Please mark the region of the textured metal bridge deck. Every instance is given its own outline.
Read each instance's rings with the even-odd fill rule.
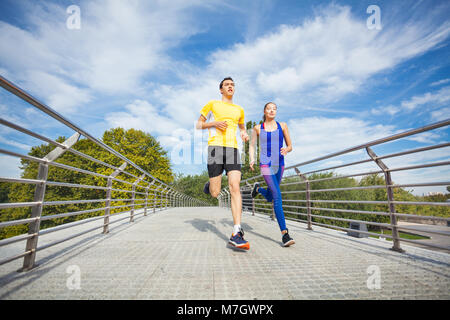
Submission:
[[[244,212],[243,223],[246,238],[252,247],[246,252],[238,251],[226,245],[232,229],[231,211],[221,208],[204,207],[200,208],[175,208],[139,217],[132,223],[121,221],[106,235],[100,234],[101,229],[36,253],[38,267],[26,273],[15,272],[21,267],[21,259],[0,267],[0,299],[252,299],[450,299],[450,255],[402,244],[407,253],[399,253],[389,250],[391,242],[374,239],[358,239],[349,237],[345,233],[315,226],[313,231],[306,230],[304,223],[288,222],[290,233],[297,243],[290,248],[282,248],[277,223],[264,216],[252,216]],[[63,237],[92,227],[101,222],[97,221],[40,237],[39,245]],[[4,257],[24,251],[24,242],[0,249],[0,256]],[[369,289],[367,282],[377,276],[372,270],[379,270],[380,288]]]

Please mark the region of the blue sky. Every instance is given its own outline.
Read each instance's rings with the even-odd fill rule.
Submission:
[[[2,0],[0,4],[0,74],[18,85],[99,139],[105,130],[116,126],[141,129],[154,135],[169,152],[175,172],[200,173],[207,165],[201,161],[192,161],[193,155],[205,150],[206,132],[195,137],[194,125],[202,106],[212,99],[220,99],[218,84],[223,77],[232,76],[236,83],[235,103],[244,107],[247,120],[259,121],[265,101],[277,101],[279,113],[277,120],[287,122],[290,128],[294,149],[285,162],[291,165],[382,137],[449,118],[450,84],[450,19],[450,3],[446,1],[289,1],[283,0],[209,1],[25,1]],[[3,117],[54,139],[60,135],[70,136],[72,132],[2,90],[0,94],[0,111]],[[449,141],[449,128],[420,135],[416,138],[389,145],[376,151],[381,153]],[[0,147],[24,153],[39,142],[0,127]],[[448,159],[448,147],[421,157],[398,159],[393,166]],[[16,176],[20,174],[17,160],[0,155],[1,176]],[[79,5],[81,22],[80,30],[67,29],[66,22],[69,16],[65,9],[71,5]],[[381,11],[381,30],[369,29],[366,22],[370,15],[366,11],[370,5],[377,5]],[[439,181],[450,172],[440,167],[422,176],[418,172],[415,178]],[[178,149],[192,147],[189,163],[181,163]],[[400,173],[396,181],[408,178]]]

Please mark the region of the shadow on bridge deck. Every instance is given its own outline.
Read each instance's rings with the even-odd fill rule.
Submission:
[[[390,250],[391,242],[374,239],[358,239],[349,237],[345,233],[315,226],[313,231],[308,231],[304,224],[287,221],[291,236],[297,241],[294,246],[287,248],[281,247],[281,237],[277,223],[265,216],[244,214],[242,223],[246,238],[250,243],[250,251],[240,251],[226,245],[232,229],[231,211],[225,209],[212,207],[196,208],[175,208],[136,218],[132,223],[121,221],[106,236],[95,231],[37,253],[37,267],[26,273],[15,272],[21,267],[21,259],[0,267],[0,299],[224,299],[450,299],[450,255],[402,244],[407,253],[398,253]],[[97,221],[39,237],[39,245],[87,229],[101,222]],[[23,252],[24,242],[0,249],[0,256],[4,257]]]

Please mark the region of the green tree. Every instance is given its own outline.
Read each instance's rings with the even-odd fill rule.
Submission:
[[[201,174],[197,175],[188,175],[178,174],[175,176],[175,180],[174,184],[179,191],[187,195],[197,199],[202,200],[214,206],[218,204],[218,200],[208,195],[203,192],[204,185],[209,179],[208,173],[205,169]],[[222,177],[222,188],[227,185],[227,181],[225,177]]]
[[[154,177],[166,183],[171,183],[174,179],[167,153],[155,138],[145,132],[133,129],[114,128],[107,131],[103,134],[103,142],[126,157]],[[106,199],[105,190],[51,186],[46,187],[45,201],[82,200]],[[53,181],[84,185],[101,186],[106,186],[107,179],[49,165],[48,181]],[[87,139],[80,139],[72,148],[108,164],[119,167],[124,161]],[[56,162],[108,176],[115,170],[98,163],[79,156],[71,152],[65,152]],[[100,208],[104,207],[105,202],[94,202],[85,204],[72,204],[53,206],[44,206],[42,216]],[[35,185],[14,183],[10,185],[8,196],[10,202],[32,202]],[[92,213],[87,213],[79,215],[42,221],[41,228],[45,228],[85,218],[104,214],[104,210]],[[31,213],[31,208],[13,208],[4,210],[0,217],[0,221],[8,221],[28,218]],[[38,170],[38,163],[27,160],[21,160],[22,178],[36,179]],[[0,239],[28,232],[28,224],[0,228]],[[121,173],[117,178],[130,183],[113,181],[113,189],[131,190],[135,177]],[[30,149],[29,155],[41,158],[55,148],[53,145],[43,144]],[[131,193],[119,191],[112,191],[112,199],[131,199]],[[142,173],[131,165],[127,165],[126,171],[139,177]],[[116,201],[111,204],[115,206],[130,204],[130,202]],[[125,207],[112,210],[112,214],[129,209]],[[60,142],[65,141],[65,137],[61,137],[56,140]],[[137,195],[135,199],[143,199],[143,195]],[[139,186],[147,186],[141,182]],[[135,191],[144,191],[139,188]],[[152,194],[148,197],[151,201]]]

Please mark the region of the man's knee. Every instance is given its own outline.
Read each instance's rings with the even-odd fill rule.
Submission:
[[[229,185],[230,193],[240,193],[240,185],[237,181],[237,183],[230,183]]]

